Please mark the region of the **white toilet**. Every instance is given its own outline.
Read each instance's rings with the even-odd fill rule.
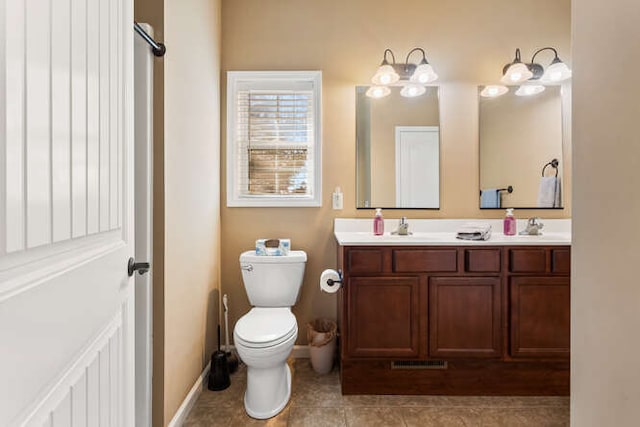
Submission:
[[[257,256],[253,250],[240,254],[240,266],[242,271],[243,281],[252,309],[238,320],[234,329],[234,341],[238,354],[247,367],[247,387],[244,398],[245,408],[249,416],[259,419],[266,419],[274,416],[284,409],[291,395],[291,372],[286,362],[296,341],[298,329],[296,319],[290,309],[297,301],[302,282],[307,257],[304,251],[291,251],[285,256]]]

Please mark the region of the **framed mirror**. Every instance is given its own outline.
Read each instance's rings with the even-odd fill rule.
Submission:
[[[568,100],[568,90],[562,86],[547,86],[543,92],[530,96],[516,96],[517,87],[510,87],[504,95],[492,98],[479,96],[484,86],[478,88],[479,107],[480,187],[480,209],[513,208],[562,209],[563,133],[563,106]]]
[[[371,98],[365,95],[370,86],[356,86],[356,178],[357,208],[372,208],[439,209],[440,201],[440,152],[439,95],[437,86],[428,86],[425,94],[411,98],[401,97],[399,87],[391,87],[391,94],[382,98]]]

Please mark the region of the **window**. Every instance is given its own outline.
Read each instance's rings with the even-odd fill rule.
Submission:
[[[227,79],[227,206],[257,206],[266,207],[289,206],[321,206],[321,71],[281,71],[277,72],[228,72]]]

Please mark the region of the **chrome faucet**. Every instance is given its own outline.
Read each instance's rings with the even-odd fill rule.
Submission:
[[[519,233],[521,235],[538,235],[542,234],[540,230],[545,226],[541,221],[539,217],[533,217],[528,219],[526,228]]]
[[[391,234],[404,235],[408,235],[413,234],[409,232],[409,225],[407,221],[407,218],[403,216],[400,220],[397,230],[396,230]]]

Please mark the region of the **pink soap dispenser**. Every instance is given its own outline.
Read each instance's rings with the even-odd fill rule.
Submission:
[[[503,231],[504,235],[508,235],[511,236],[516,234],[516,220],[513,215],[513,208],[509,208],[507,209],[506,210],[506,215],[504,219],[503,226]]]
[[[373,222],[373,229],[374,235],[383,235],[384,233],[384,220],[382,214],[381,208],[377,208],[376,211]]]

